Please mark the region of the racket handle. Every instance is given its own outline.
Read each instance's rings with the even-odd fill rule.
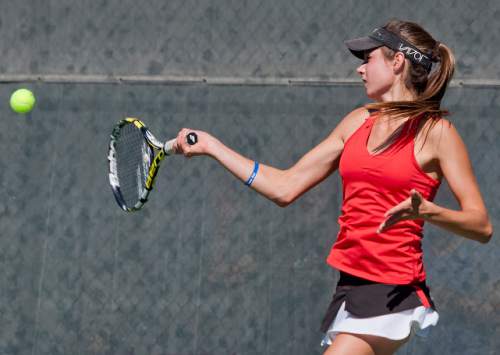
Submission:
[[[175,154],[173,147],[176,141],[176,139],[175,138],[168,141],[164,144],[163,150],[164,150],[166,155],[171,155]],[[187,142],[189,145],[193,145],[197,143],[198,142],[198,138],[195,132],[189,132],[186,138]]]

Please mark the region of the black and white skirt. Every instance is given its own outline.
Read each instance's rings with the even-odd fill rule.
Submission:
[[[437,324],[439,317],[425,282],[412,285],[391,285],[378,283],[360,278],[342,272],[332,300],[322,322],[321,330],[326,334],[321,345],[331,344],[338,333],[366,334],[383,337],[394,340],[404,339],[413,333],[426,337],[431,327]]]

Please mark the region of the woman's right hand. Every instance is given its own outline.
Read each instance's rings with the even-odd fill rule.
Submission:
[[[216,139],[209,134],[202,131],[184,128],[178,133],[174,147],[176,154],[182,154],[186,157],[190,157],[198,155],[211,155],[211,149],[216,144]],[[198,140],[194,145],[190,145],[187,140],[187,135],[190,133],[196,133]]]

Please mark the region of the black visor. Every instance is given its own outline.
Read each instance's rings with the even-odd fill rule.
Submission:
[[[414,46],[393,33],[383,28],[376,28],[369,36],[353,39],[344,42],[353,55],[361,59],[364,59],[364,52],[383,46],[385,46],[397,52],[402,52],[405,56],[407,58],[414,63],[422,65],[427,71],[431,71],[432,61],[429,55],[425,54]]]

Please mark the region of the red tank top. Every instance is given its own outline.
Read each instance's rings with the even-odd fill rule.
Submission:
[[[431,178],[419,166],[414,155],[414,139],[420,118],[403,122],[403,134],[393,143],[380,153],[370,154],[367,149],[367,142],[377,114],[372,114],[349,138],[345,143],[339,166],[339,170],[343,185],[343,201],[341,214],[338,220],[340,231],[327,259],[328,264],[338,269],[359,277],[378,282],[390,284],[409,284],[426,280],[426,276],[423,264],[423,255],[421,243],[424,220],[407,220],[398,222],[379,234],[375,231],[384,220],[384,213],[410,196],[410,192],[413,188],[420,192],[425,199],[432,201],[440,184],[438,180]]]

